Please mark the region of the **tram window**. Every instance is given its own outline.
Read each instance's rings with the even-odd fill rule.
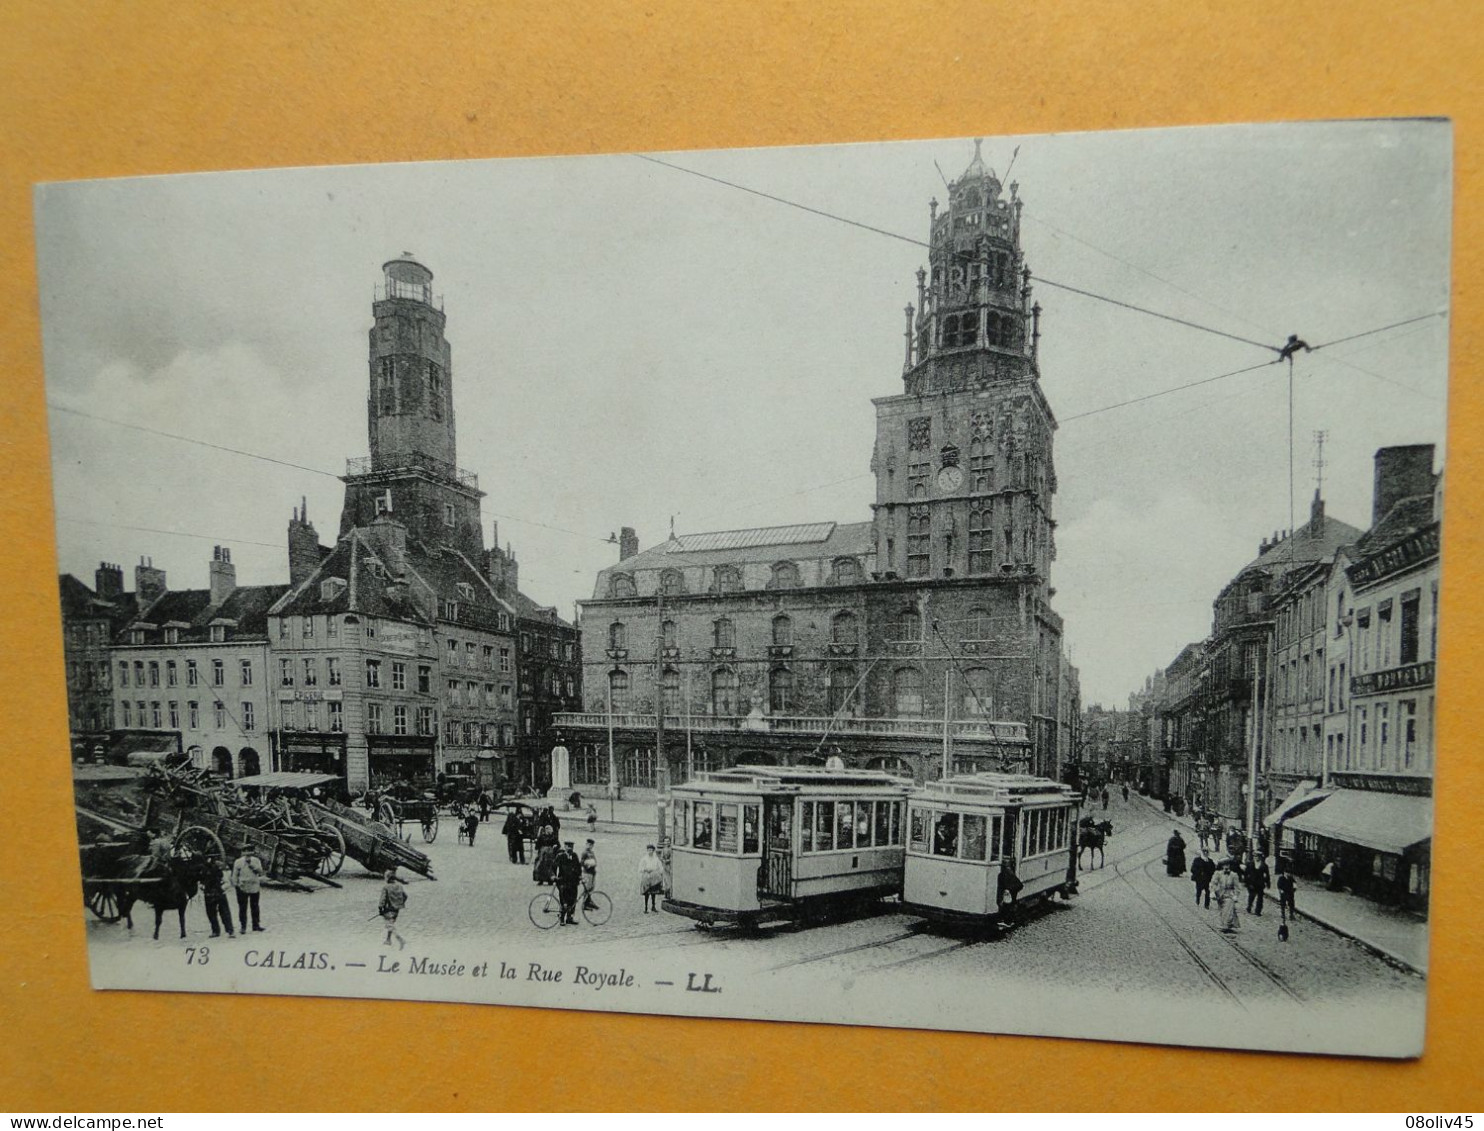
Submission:
[[[759,849],[759,806],[754,804],[742,806],[742,853],[747,854],[757,853]]]
[[[811,801],[804,801],[802,805],[801,834],[800,852],[809,852],[813,850],[813,839],[815,816],[815,804]]]
[[[713,803],[697,801],[694,805],[694,814],[692,843],[696,849],[711,850],[713,846]]]
[[[913,807],[910,812],[910,847],[913,852],[924,853],[929,852],[929,813],[921,808]]]
[[[905,806],[905,802],[893,802],[891,808],[891,829],[890,844],[897,845],[902,844],[902,833],[901,826],[903,810]]]
[[[821,801],[816,804],[817,823],[816,828],[816,851],[827,851],[832,849],[834,845],[834,812],[835,806],[833,802]]]
[[[1006,858],[1015,856],[1015,825],[1013,821],[1006,819],[1004,823],[1003,836],[1000,841],[1001,845],[1001,855]]]
[[[855,847],[870,847],[872,842],[872,803],[868,801],[858,801],[855,805],[855,826],[856,830]]]
[[[1056,848],[1061,849],[1067,847],[1068,810],[1064,809],[1058,811]]]
[[[681,800],[676,802],[674,812],[674,841],[677,846],[688,846],[690,842],[690,801]]]
[[[959,836],[959,815],[955,813],[941,813],[935,823],[933,838],[933,855],[951,857],[956,855]]]
[[[962,835],[961,858],[968,860],[985,861],[986,837],[986,818],[981,815],[965,814],[962,819]]]
[[[771,848],[786,851],[792,851],[792,841],[791,826],[793,811],[791,805],[778,805],[773,809],[770,826],[767,831]]]
[[[738,806],[734,804],[718,804],[717,808],[716,851],[736,854],[738,846]]]
[[[843,850],[853,847],[854,841],[854,808],[851,802],[847,801],[836,802],[837,826],[836,848]]]
[[[991,819],[988,840],[989,854],[988,858],[991,862],[1001,858],[1001,843],[1003,819],[997,816]]]
[[[1051,829],[1051,822],[1054,815],[1049,812],[1041,813],[1038,843],[1040,852],[1044,853],[1052,848],[1050,835]]]
[[[875,803],[875,843],[879,846],[888,845],[894,842],[891,836],[892,812],[893,802],[879,801]]]

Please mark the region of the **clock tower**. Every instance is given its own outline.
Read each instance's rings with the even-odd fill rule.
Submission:
[[[878,570],[883,578],[911,581],[952,578],[1018,582],[1046,600],[1049,565],[1055,554],[1051,499],[1056,487],[1052,458],[1053,415],[1038,383],[1039,306],[1031,304],[1030,274],[1020,246],[1022,204],[1016,183],[1006,187],[984,163],[976,140],[974,157],[961,176],[949,185],[946,209],[931,201],[929,265],[917,272],[917,304],[906,306],[904,393],[876,399],[877,431],[872,467],[876,480],[874,516]]]
[[[374,323],[369,332],[369,384],[367,404],[370,455],[348,461],[345,504],[342,512],[341,535],[385,515],[406,527],[408,537],[430,547],[449,545],[478,562],[483,553],[478,477],[457,467],[450,345],[445,336],[446,315],[431,291],[433,273],[406,252],[383,265],[383,285],[375,291],[372,310]]]

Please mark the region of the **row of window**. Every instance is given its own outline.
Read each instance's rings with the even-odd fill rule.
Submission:
[[[445,720],[444,739],[447,745],[513,747],[515,743],[515,728],[511,723],[500,724],[462,720]],[[531,726],[527,720],[527,733],[531,733]]]
[[[971,667],[962,672],[962,692],[958,708],[961,716],[993,718],[997,688],[995,674],[987,668]],[[923,671],[914,667],[900,667],[891,673],[892,710],[895,717],[916,717],[924,714]],[[735,669],[724,665],[710,674],[709,712],[717,717],[740,714],[739,677]],[[827,672],[826,698],[831,715],[849,709],[861,681],[854,665],[832,665]],[[788,667],[777,665],[768,674],[769,710],[775,714],[787,714],[799,705],[794,674]],[[661,684],[663,711],[669,715],[680,715],[686,710],[680,671],[668,666],[663,670]],[[631,675],[621,669],[609,672],[609,709],[616,714],[626,714],[633,708]]]
[[[186,730],[197,731],[201,729],[201,710],[199,701],[186,701],[184,717],[179,701],[170,701],[163,704],[159,701],[132,701],[125,699],[120,701],[119,716],[122,728],[165,729],[181,730],[183,717]],[[253,731],[256,727],[256,705],[250,701],[242,701],[236,723],[244,731]],[[226,729],[231,713],[223,701],[217,700],[212,705],[214,730]]]
[[[174,687],[180,684],[181,674],[180,665],[174,660],[158,661],[135,660],[131,663],[120,660],[118,664],[118,687],[127,687],[131,685],[138,687]],[[212,686],[226,686],[227,661],[221,658],[210,660],[210,677]],[[190,687],[200,686],[200,668],[197,659],[184,660],[184,685]],[[246,687],[254,685],[254,665],[251,659],[241,658],[238,665],[240,686]]]
[[[993,617],[987,609],[977,607],[969,610],[967,617],[956,626],[961,629],[960,638],[969,641],[989,640],[1009,627],[1019,627],[1017,618]],[[923,620],[915,607],[906,607],[898,611],[888,628],[888,635],[893,642],[918,642],[922,640]],[[854,612],[840,611],[830,621],[830,644],[858,645],[860,638],[860,619]],[[711,630],[712,648],[736,649],[736,624],[729,617],[713,619]],[[793,617],[780,613],[770,621],[770,639],[773,646],[792,646],[795,642]],[[608,628],[608,650],[617,651],[628,649],[628,627],[623,621],[613,621]],[[668,651],[679,647],[676,621],[666,619],[660,626],[660,646]]]
[[[212,643],[224,643],[227,639],[227,625],[219,623],[208,626],[208,640]],[[140,645],[148,643],[148,630],[141,627],[128,629],[127,636],[129,644]],[[180,628],[174,625],[165,627],[162,631],[162,639],[165,644],[173,645],[181,643]]]
[[[945,812],[913,806],[911,810],[909,852],[977,862],[992,862],[1014,856],[1014,827],[1000,816]],[[1024,810],[1020,820],[1020,859],[1069,849],[1072,827],[1070,808]]]
[[[512,651],[510,647],[478,643],[474,641],[460,641],[449,637],[446,641],[446,663],[451,666],[461,666],[469,668],[476,668],[508,674],[513,671]]]
[[[715,593],[737,592],[743,590],[743,575],[739,567],[728,565],[714,567],[708,592]],[[859,585],[863,577],[860,563],[856,558],[838,558],[833,562],[827,585]],[[799,566],[793,561],[780,561],[771,567],[767,588],[797,588],[803,584]],[[659,592],[666,596],[679,596],[687,592],[684,574],[679,569],[667,569],[661,572],[659,580]],[[613,598],[637,597],[634,575],[627,573],[610,574],[608,597]]]

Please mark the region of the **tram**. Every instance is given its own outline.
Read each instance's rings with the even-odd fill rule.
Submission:
[[[704,926],[729,922],[751,928],[762,923],[812,917],[900,893],[904,861],[906,802],[913,783],[878,770],[831,769],[816,767],[739,766],[702,775],[672,789],[670,801],[671,839],[671,895],[662,904],[664,910],[693,919]]]
[[[1077,818],[1083,797],[1070,786],[1035,776],[983,771],[949,778],[914,788],[909,799],[909,827],[903,882],[902,908],[935,923],[991,927],[1003,925],[1003,904],[1070,896],[1077,891]]]

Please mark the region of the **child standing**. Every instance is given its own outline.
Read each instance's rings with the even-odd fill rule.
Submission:
[[[379,913],[385,924],[386,934],[384,945],[389,946],[395,936],[400,949],[405,949],[406,940],[395,930],[400,911],[405,907],[408,898],[405,888],[397,878],[395,870],[390,870],[385,873],[385,884],[380,893]]]

